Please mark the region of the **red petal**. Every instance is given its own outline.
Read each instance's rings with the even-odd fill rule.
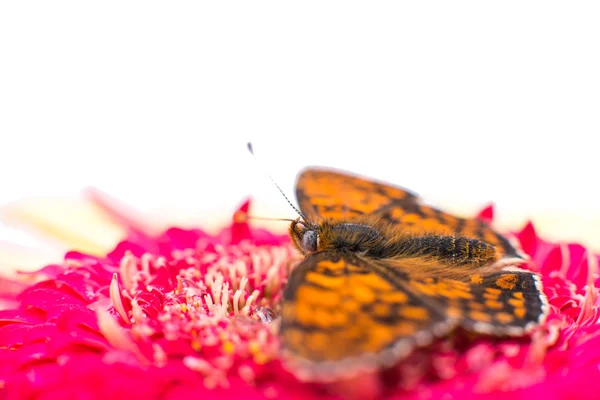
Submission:
[[[528,255],[533,256],[535,253],[537,246],[539,240],[536,232],[532,222],[530,220],[523,228],[518,234],[517,232],[517,238],[519,239],[522,248]]]
[[[489,224],[493,223],[494,213],[494,205],[490,204],[479,212],[476,217],[476,218],[481,220]]]

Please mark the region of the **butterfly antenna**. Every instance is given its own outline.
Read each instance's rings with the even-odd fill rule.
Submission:
[[[278,218],[262,217],[250,215],[247,217],[250,219],[258,220],[277,221],[282,221],[291,222],[295,221],[293,219],[283,218]]]
[[[251,142],[248,142],[247,145],[248,150],[252,155],[263,171],[263,172],[271,181],[276,187],[282,195],[287,201],[290,206],[298,213],[303,220],[307,221],[307,219],[301,212],[289,199],[280,187],[272,177],[271,175],[267,173],[265,168],[263,168],[259,161],[254,153],[253,147]]]

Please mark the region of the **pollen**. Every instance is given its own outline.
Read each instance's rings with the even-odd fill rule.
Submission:
[[[256,364],[261,365],[263,365],[270,361],[270,357],[264,353],[263,352],[259,352],[254,355],[253,360]]]
[[[233,219],[235,223],[244,223],[248,221],[248,214],[244,212],[240,211],[238,211],[234,213]]]
[[[227,341],[222,344],[222,346],[223,352],[227,354],[231,354],[235,353],[235,346],[232,342],[228,341]]]
[[[192,349],[196,352],[200,352],[202,349],[202,343],[196,340],[192,340],[191,345]]]
[[[248,343],[248,351],[251,352],[249,353],[255,355],[256,353],[257,355],[261,348],[261,344],[256,341],[253,340]]]

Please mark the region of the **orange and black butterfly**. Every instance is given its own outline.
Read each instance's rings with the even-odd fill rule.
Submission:
[[[417,346],[422,346],[458,327],[474,332],[495,335],[523,335],[545,319],[548,307],[539,276],[516,267],[527,258],[509,240],[478,219],[460,218],[423,204],[417,196],[400,188],[341,172],[310,168],[300,174],[296,188],[301,217],[292,222],[289,230],[293,243],[306,258],[292,271],[285,290],[281,316],[281,335],[288,364],[300,378],[311,380],[332,380],[391,365],[408,354]]]

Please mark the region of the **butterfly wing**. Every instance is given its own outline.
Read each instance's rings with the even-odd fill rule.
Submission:
[[[282,309],[281,334],[288,365],[299,378],[307,380],[333,380],[391,365],[408,354],[417,346],[427,345],[435,338],[458,326],[474,332],[497,335],[521,335],[544,320],[548,311],[548,305],[537,276],[530,272],[510,268],[484,276],[475,273],[468,282],[430,277],[416,277],[388,264],[364,259],[351,253],[327,251],[310,254],[291,274],[286,287]]]
[[[365,370],[372,370],[383,365],[390,365],[400,358],[407,355],[417,345],[426,345],[436,336],[444,334],[456,324],[434,305],[423,302],[420,297],[407,288],[408,278],[399,271],[393,271],[349,253],[326,251],[309,255],[291,274],[284,295],[281,331],[283,345],[292,368],[298,377],[313,380],[336,379],[343,375],[352,375]]]
[[[414,273],[423,270],[423,265],[430,261],[426,258],[405,259],[401,265],[392,260],[371,261],[387,272],[386,276],[394,276],[393,279],[405,282],[405,289],[416,296],[450,320],[455,321],[465,329],[473,332],[494,335],[506,335],[519,336],[529,332],[536,326],[544,322],[549,311],[548,301],[539,275],[535,273],[512,266],[505,267],[498,271],[483,273],[472,272],[468,275],[463,275],[462,279],[445,277],[439,273],[432,274]]]
[[[296,186],[296,194],[301,211],[309,220],[317,222],[322,219],[347,220],[366,214],[376,216],[387,222],[401,225],[404,232],[420,235],[431,234],[453,236],[464,236],[491,244],[502,250],[501,254],[509,258],[521,259],[526,258],[507,238],[501,235],[484,222],[474,218],[470,219],[461,218],[424,204],[418,196],[406,190],[386,184],[337,171],[309,168],[299,175]]]
[[[549,307],[539,276],[531,272],[512,267],[508,267],[500,271],[486,275],[473,274],[468,282],[449,279],[440,279],[433,277],[421,278],[411,277],[408,284],[409,290],[427,302],[431,302],[449,318],[460,320],[459,324],[467,330],[479,333],[495,335],[523,335],[539,324],[543,323],[548,313]]]
[[[320,218],[347,219],[361,215],[375,213],[396,201],[403,201],[407,206],[417,204],[418,200],[417,196],[405,190],[371,180],[337,171],[322,169],[310,168],[305,170],[299,175],[296,185],[296,194],[300,208],[304,215],[311,220],[319,220]]]

